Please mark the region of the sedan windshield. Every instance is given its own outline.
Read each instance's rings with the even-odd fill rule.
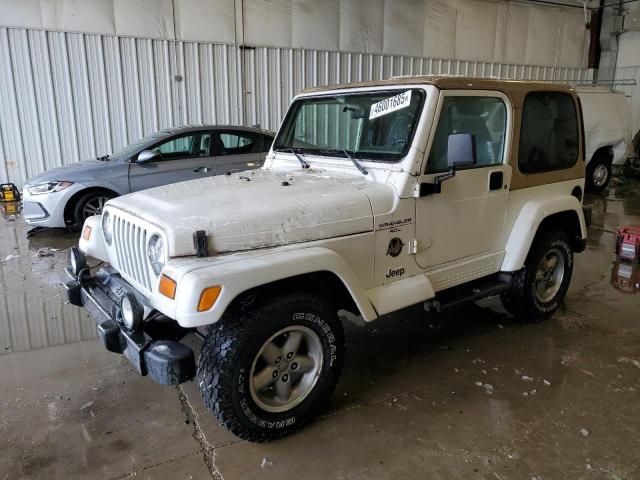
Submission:
[[[404,157],[411,143],[424,101],[424,91],[417,89],[403,90],[381,91],[302,98],[293,103],[280,129],[274,144],[275,151],[289,151],[293,148],[296,152],[316,155],[349,157],[381,161],[397,161]]]

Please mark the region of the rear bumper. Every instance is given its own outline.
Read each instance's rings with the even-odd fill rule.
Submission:
[[[195,360],[194,353],[190,348],[175,340],[153,338],[143,329],[136,331],[130,331],[120,322],[120,308],[119,299],[127,293],[133,294],[143,305],[147,302],[137,291],[121,278],[119,274],[111,267],[103,267],[97,272],[95,277],[90,277],[88,269],[82,270],[78,276],[74,275],[70,268],[66,269],[70,279],[64,286],[69,303],[85,308],[96,323],[99,339],[108,351],[125,355],[130,362],[141,375],[148,375],[158,382],[165,385],[176,385],[192,379],[195,375]]]

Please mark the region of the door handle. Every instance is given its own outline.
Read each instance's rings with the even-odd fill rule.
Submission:
[[[198,173],[205,173],[211,171],[211,168],[207,167],[199,167],[195,169],[194,168],[193,172]]]
[[[490,173],[489,180],[489,190],[498,190],[502,188],[503,184],[503,172],[501,171],[494,171]]]
[[[234,168],[235,169],[231,169],[226,172],[226,175],[230,175],[234,173],[236,173],[240,171],[240,169]]]

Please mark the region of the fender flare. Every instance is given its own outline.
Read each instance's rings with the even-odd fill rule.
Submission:
[[[501,267],[501,271],[519,271],[523,266],[541,222],[546,218],[554,214],[568,211],[577,213],[580,225],[581,238],[586,240],[587,230],[581,204],[576,197],[563,194],[551,194],[541,198],[536,198],[529,201],[523,206],[514,224],[505,248],[505,255]]]
[[[216,265],[214,258],[212,265],[185,273],[179,280],[175,308],[175,318],[180,325],[187,328],[202,326],[218,322],[230,304],[241,294],[251,289],[277,281],[301,275],[325,271],[335,274],[345,286],[365,320],[370,321],[378,317],[374,308],[361,285],[359,280],[343,257],[334,251],[324,247],[311,247],[307,248],[273,251],[254,256],[242,257]],[[214,285],[222,285],[222,290],[213,307],[205,312],[198,312],[197,307],[201,293],[204,289]],[[160,301],[156,307],[169,307],[164,301]]]
[[[102,225],[101,221],[102,217],[98,215],[86,218],[80,236],[78,245],[81,251],[82,251],[87,255],[102,261],[106,262],[110,261],[108,255],[102,232]],[[91,228],[91,234],[88,240],[85,239],[82,233],[87,226]]]

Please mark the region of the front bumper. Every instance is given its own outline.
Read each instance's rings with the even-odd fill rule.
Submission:
[[[22,193],[23,211],[22,215],[26,223],[32,226],[37,226],[53,228],[62,228],[66,227],[64,215],[65,208],[70,198],[76,193],[85,187],[80,184],[74,184],[69,187],[59,192],[54,192],[37,195],[32,195],[25,187]]]
[[[69,303],[78,306],[85,307],[96,323],[99,339],[108,351],[124,354],[141,375],[148,375],[158,382],[165,385],[176,385],[192,379],[195,375],[195,361],[194,352],[188,347],[174,339],[167,339],[162,333],[169,333],[169,326],[176,322],[170,322],[165,330],[156,328],[153,337],[143,329],[139,331],[128,331],[120,321],[120,298],[128,293],[133,294],[144,307],[145,313],[149,310],[146,300],[111,267],[103,267],[98,270],[95,277],[91,277],[88,269],[81,270],[78,275],[74,275],[70,267],[66,269],[70,279],[64,286]],[[175,328],[170,335],[175,338]]]

